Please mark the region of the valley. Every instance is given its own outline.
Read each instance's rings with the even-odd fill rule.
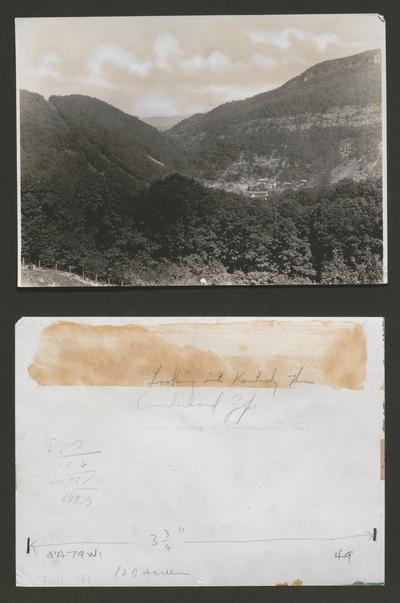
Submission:
[[[277,89],[243,100],[226,103],[209,112],[191,116],[163,131],[98,99],[82,95],[52,96],[47,100],[39,94],[23,90],[20,94],[22,249],[24,260],[50,268],[56,264],[107,281],[135,285],[196,283],[202,277],[216,284],[288,284],[336,282],[341,272],[356,282],[379,281],[382,269],[382,121],[380,51],[369,51],[317,64]]]

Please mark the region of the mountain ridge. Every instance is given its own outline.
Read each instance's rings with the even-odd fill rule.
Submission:
[[[269,179],[274,178],[279,188],[283,181],[298,187],[303,180],[312,185],[335,181],[341,173],[352,174],[357,180],[379,174],[381,149],[378,144],[368,144],[372,140],[381,141],[381,59],[379,50],[372,50],[342,58],[329,60],[314,65],[276,89],[258,94],[247,99],[225,103],[207,113],[194,115],[166,131],[166,135],[181,144],[198,174],[206,181],[216,181],[220,187],[238,192],[246,192],[246,181],[251,188],[256,186],[260,178]]]
[[[251,197],[266,198],[270,194],[287,190],[333,184],[345,178],[356,180],[381,177],[382,137],[380,51],[374,50],[316,64],[277,88],[240,101],[225,103],[207,113],[193,115],[164,132],[100,99],[80,94],[52,95],[47,101],[41,94],[20,90],[20,111],[21,173],[23,186],[43,190],[43,195],[53,195],[53,199],[70,199],[69,203],[79,205],[82,196],[100,200],[101,207],[123,214],[133,195],[173,173],[195,178],[204,185]]]
[[[381,91],[379,50],[371,50],[338,59],[327,60],[312,66],[279,87],[242,100],[224,103],[206,113],[194,114],[163,132],[136,116],[128,114],[100,99],[81,94],[53,95],[47,100],[37,93],[21,90],[21,137],[22,163],[28,163],[30,172],[35,172],[38,162],[35,155],[45,152],[32,141],[26,142],[26,132],[33,128],[37,140],[51,147],[62,139],[60,158],[65,160],[65,147],[71,151],[67,164],[71,163],[73,153],[83,154],[88,168],[103,174],[118,173],[128,190],[140,190],[153,181],[175,172],[196,177],[205,184],[248,195],[266,193],[274,187],[281,191],[285,186],[317,185],[326,182],[334,183],[344,177],[359,179],[380,176]],[[49,156],[45,162],[52,166],[56,158]]]
[[[205,113],[197,113],[183,120],[171,128],[171,130],[179,128],[180,124],[189,122],[193,118],[197,119],[203,116],[212,115],[224,110],[235,107],[248,106],[249,102],[256,104],[261,100],[277,96],[293,87],[302,81],[309,81],[311,75],[314,79],[314,74],[319,74],[323,71],[322,76],[324,79],[330,71],[329,67],[334,67],[340,65],[347,68],[350,66],[356,67],[364,62],[370,60],[375,61],[375,57],[379,57],[379,64],[381,51],[378,49],[373,49],[344,57],[333,59],[328,59],[324,61],[316,63],[297,75],[291,78],[281,85],[277,87],[240,100],[227,101]]]

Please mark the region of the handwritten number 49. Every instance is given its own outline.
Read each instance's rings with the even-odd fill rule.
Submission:
[[[347,551],[343,551],[343,549],[338,550],[340,551],[335,551],[334,557],[339,560],[343,559],[347,559],[348,562],[351,563],[351,558],[353,554],[354,551],[351,550]]]

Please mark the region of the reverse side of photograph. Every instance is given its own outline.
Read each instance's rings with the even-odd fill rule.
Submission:
[[[339,586],[383,586],[385,578],[384,326],[382,317],[292,317],[267,317],[23,317],[16,326],[16,586],[21,587],[82,587]]]
[[[386,230],[386,94],[384,17],[376,14],[321,15],[268,15],[35,18],[16,18],[18,205],[18,286],[27,287],[277,285],[338,285],[383,284],[387,282]]]

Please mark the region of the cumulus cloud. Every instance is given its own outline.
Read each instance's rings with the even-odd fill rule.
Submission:
[[[254,44],[255,43],[268,43],[279,47],[283,49],[286,49],[290,47],[293,39],[300,41],[304,40],[306,36],[305,32],[301,29],[295,26],[291,26],[286,28],[279,29],[259,30],[261,29],[251,30],[246,32]]]
[[[308,64],[307,59],[303,56],[299,54],[295,54],[282,58],[279,62],[279,64],[283,66],[291,66],[296,65],[303,66]]]
[[[259,53],[257,53],[252,56],[251,61],[250,61],[252,65],[259,67],[267,67],[274,66],[276,63],[276,59],[264,55]]]
[[[347,42],[343,40],[338,34],[331,32],[324,32],[317,35],[312,36],[312,40],[318,48],[320,52],[325,52],[329,45],[334,45],[346,48],[358,48],[362,46],[362,43],[356,41],[352,42]]]
[[[280,85],[309,67],[325,59],[332,59],[372,48],[383,47],[383,25],[374,15],[245,15],[166,17],[148,17],[49,19],[22,19],[16,28],[17,44],[17,69],[19,85],[44,95],[80,93],[100,98],[127,112],[132,112],[140,116],[185,114],[208,110],[223,102],[248,97]]]
[[[140,61],[135,54],[135,53],[125,48],[119,42],[109,42],[98,45],[90,55],[86,63],[89,70],[90,74],[84,81],[90,84],[99,85],[110,88],[115,87],[103,77],[103,69],[105,63],[109,63],[120,69],[125,71],[132,75],[146,77],[149,71],[152,66],[151,62],[146,60]]]
[[[113,82],[106,79],[100,75],[92,74],[86,77],[78,78],[75,80],[83,84],[86,84],[90,86],[95,86],[106,89],[111,90],[118,88]]]
[[[180,56],[183,52],[179,39],[175,36],[167,33],[158,36],[155,41],[153,47],[156,59],[155,64],[161,69],[169,69],[171,61],[172,60]]]
[[[30,75],[41,78],[42,77],[51,77],[55,79],[61,80],[62,76],[56,66],[64,61],[59,54],[54,52],[50,52],[45,55],[41,60],[39,65],[36,67],[32,67],[29,71]]]
[[[179,65],[185,70],[197,70],[206,69],[216,74],[220,74],[228,72],[233,68],[233,64],[232,60],[228,55],[218,51],[214,51],[204,58],[201,54],[196,54],[186,59],[179,60]]]
[[[348,42],[344,41],[336,32],[322,32],[318,34],[311,34],[295,26],[279,29],[270,29],[264,30],[258,29],[245,31],[253,43],[258,44],[271,44],[285,50],[289,49],[296,41],[304,42],[305,41],[315,45],[321,53],[325,52],[330,45],[346,48],[358,48],[362,46],[362,43],[356,41]]]
[[[51,78],[60,83],[80,83],[98,86],[104,88],[112,89],[115,85],[101,77],[100,73],[96,74],[91,74],[87,77],[73,76],[62,73],[62,67],[67,65],[67,61],[57,53],[53,52],[49,52],[44,55],[40,61],[38,66],[32,67],[29,71],[29,75],[38,78]]]

